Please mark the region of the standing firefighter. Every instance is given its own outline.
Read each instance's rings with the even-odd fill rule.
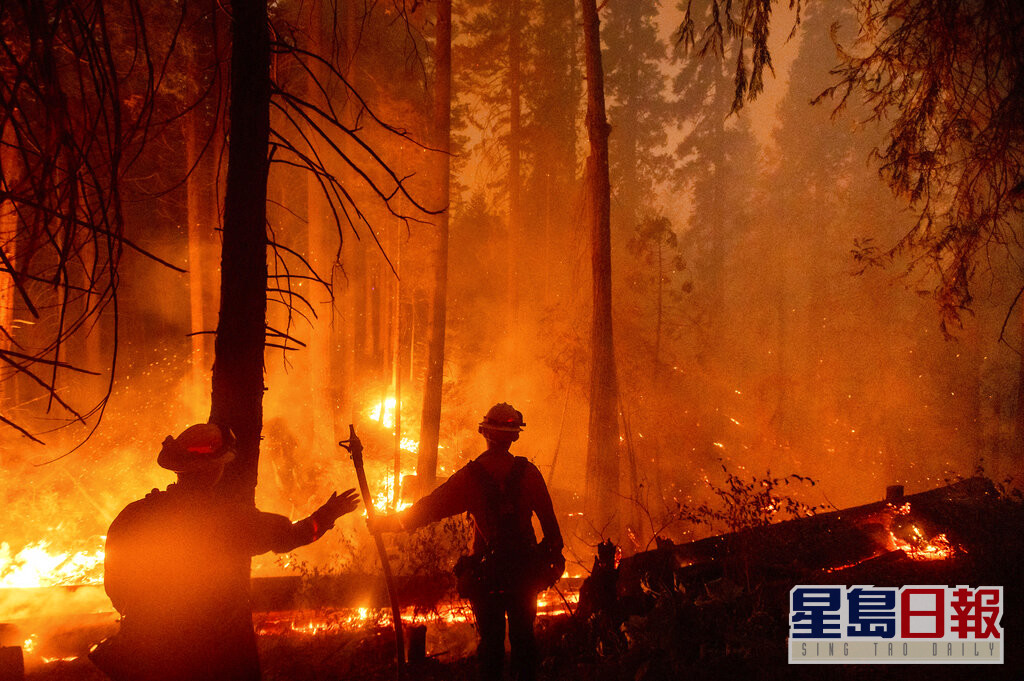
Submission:
[[[456,514],[469,512],[475,527],[472,555],[461,559],[456,567],[460,595],[471,600],[480,639],[478,655],[482,678],[488,681],[501,678],[504,653],[505,621],[507,614],[513,679],[529,681],[535,678],[538,657],[533,627],[536,614],[538,593],[552,584],[561,576],[565,564],[561,554],[563,542],[547,488],[539,470],[525,458],[511,455],[509,449],[525,425],[522,414],[505,402],[490,409],[478,427],[487,442],[487,450],[454,474],[442,485],[402,513],[377,519],[375,529],[389,532],[408,531]],[[538,545],[532,523],[534,512],[538,517],[544,538]]]
[[[128,505],[114,520],[107,534],[104,583],[107,594],[121,616],[119,633],[98,645],[89,657],[113,679],[148,681],[259,681],[260,671],[248,597],[250,557],[268,551],[285,552],[317,540],[343,515],[356,509],[354,490],[334,495],[308,518],[294,523],[284,516],[259,511],[253,506],[226,500],[215,489],[226,463],[234,457],[234,438],[215,424],[192,425],[176,438],[166,437],[156,463],[178,475],[177,482]]]

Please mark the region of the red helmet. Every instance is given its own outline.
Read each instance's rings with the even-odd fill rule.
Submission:
[[[235,438],[229,429],[224,429],[213,423],[191,425],[177,437],[167,436],[163,442],[157,461],[159,466],[177,473],[190,472],[217,465],[223,465],[234,458],[235,450]]]
[[[494,431],[513,432],[517,433],[523,430],[525,424],[522,413],[517,410],[511,405],[507,403],[499,403],[491,408],[485,415],[483,420],[479,425],[481,429],[486,429]]]

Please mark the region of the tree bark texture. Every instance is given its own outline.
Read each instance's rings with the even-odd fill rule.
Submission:
[[[428,342],[427,369],[424,392],[417,466],[418,493],[425,494],[436,486],[437,455],[442,402],[443,372],[445,348],[449,227],[449,210],[444,211],[436,217],[435,263]],[[433,108],[434,146],[442,152],[437,187],[437,206],[449,206],[451,177],[450,137],[451,113],[451,0],[439,0],[437,8],[435,47],[435,75]]]
[[[587,191],[591,237],[593,306],[591,344],[592,348],[585,512],[590,524],[606,536],[615,536],[619,503],[619,456],[618,391],[612,327],[611,284],[610,191],[608,148],[609,127],[606,117],[599,23],[596,0],[581,0],[583,22],[587,91],[587,127],[590,151],[587,161]]]
[[[231,89],[227,179],[226,183],[221,271],[221,302],[216,338],[212,382],[211,422],[231,428],[237,438],[237,457],[228,465],[222,484],[226,493],[253,503],[256,488],[262,413],[267,269],[266,194],[267,190],[270,86],[269,71],[270,55],[266,0],[235,0],[232,5]]]

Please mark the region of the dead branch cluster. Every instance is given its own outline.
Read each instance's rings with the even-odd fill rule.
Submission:
[[[110,396],[117,355],[118,268],[126,249],[176,271],[185,270],[143,246],[137,227],[126,226],[125,199],[160,196],[184,184],[204,156],[224,154],[215,142],[217,128],[227,129],[221,42],[230,19],[227,6],[216,2],[146,3],[139,0],[98,0],[89,4],[65,0],[11,0],[0,8],[0,306],[19,313],[0,316],[0,382],[18,376],[40,388],[46,397],[44,411],[59,424],[97,424]],[[308,17],[291,17],[282,10],[270,20],[276,76],[282,64],[301,77],[272,83],[273,126],[269,151],[270,161],[310,172],[321,189],[337,229],[339,249],[344,225],[358,238],[364,230],[378,240],[362,202],[375,201],[404,223],[422,222],[445,207],[424,207],[406,186],[410,176],[400,174],[376,149],[367,128],[423,146],[408,132],[386,123],[355,91],[338,56],[340,38],[329,31],[299,31],[296,25]],[[285,329],[268,328],[268,345],[291,349],[303,346],[290,332],[292,315],[317,315],[297,282],[313,281],[333,294],[330,275],[317,271],[308,258],[279,239],[267,225],[273,265],[269,297],[287,306],[289,324]],[[180,178],[161,177],[162,188],[129,172],[160,140],[166,147],[168,126],[191,114],[208,121],[199,156]],[[108,387],[97,403],[84,408],[72,403],[65,386],[68,373],[105,375]],[[86,366],[71,345],[98,326],[102,314],[112,322],[112,342],[105,342],[100,366]],[[37,442],[38,431],[26,421],[39,405],[17,405],[0,403],[0,422]]]

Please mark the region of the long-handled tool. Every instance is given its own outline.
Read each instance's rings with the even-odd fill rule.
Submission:
[[[385,546],[380,532],[372,531],[372,535],[374,539],[382,567],[391,608],[395,634],[396,655],[398,675],[400,681],[405,677],[406,662],[403,630],[400,607],[397,595],[397,590]],[[375,511],[369,489],[363,463],[361,442],[355,433],[354,426],[350,424],[350,436],[348,440],[339,441],[339,445],[349,451],[355,468],[358,483],[366,511],[368,522],[372,528]]]

